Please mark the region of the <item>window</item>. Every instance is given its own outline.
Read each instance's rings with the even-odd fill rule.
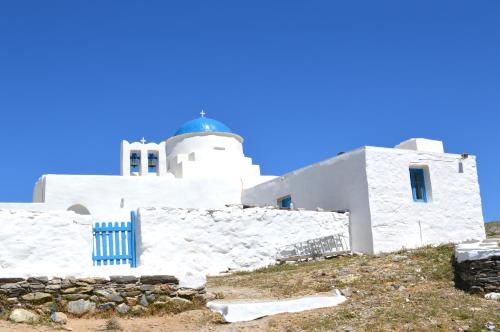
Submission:
[[[140,170],[140,161],[141,159],[140,155],[140,151],[132,151],[130,154],[130,174],[132,175],[137,174]]]
[[[411,184],[413,199],[416,202],[427,202],[427,194],[425,186],[425,184],[424,169],[418,168],[411,168],[410,171],[410,176]]]
[[[149,151],[148,156],[148,172],[151,173],[157,173],[158,167],[158,153],[154,151]]]
[[[282,198],[278,199],[278,204],[279,208],[286,209],[290,209],[292,205],[292,200],[290,195],[289,195]]]

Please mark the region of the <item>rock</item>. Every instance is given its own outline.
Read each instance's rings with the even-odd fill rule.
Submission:
[[[89,299],[93,302],[98,302],[99,300],[99,298],[95,295],[92,296],[91,295]]]
[[[53,322],[60,324],[66,324],[67,322],[67,318],[66,314],[65,314],[61,312],[53,312],[50,317]]]
[[[22,287],[19,283],[6,283],[8,284],[1,285],[0,288],[0,294],[4,294],[10,297],[17,297],[24,294],[28,293],[28,291]]]
[[[193,303],[197,303],[200,304],[205,305],[207,301],[205,299],[204,294],[195,294],[191,300]]]
[[[97,306],[97,310],[100,311],[106,311],[114,309],[116,305],[114,302],[107,302],[102,304],[101,304]]]
[[[142,291],[149,291],[153,289],[153,285],[146,284],[142,284],[144,285],[139,286],[139,290]]]
[[[484,289],[482,287],[478,286],[473,286],[470,288],[470,292],[474,294],[477,294],[484,293]]]
[[[394,255],[392,259],[393,262],[399,262],[405,260],[409,259],[408,258],[408,256],[404,255]]]
[[[82,287],[73,287],[67,288],[61,291],[64,294],[81,293],[85,294],[86,293],[92,293],[93,291],[93,287],[91,286],[86,286]]]
[[[56,291],[61,289],[61,285],[59,284],[47,284],[49,285],[45,286],[45,290],[48,291]]]
[[[138,296],[142,294],[141,291],[137,290],[135,291],[121,292],[120,295],[124,297],[129,297]]]
[[[179,284],[179,280],[174,276],[168,275],[152,275],[148,276],[141,276],[139,281],[143,284],[149,284],[153,285],[160,284],[169,284],[167,283],[175,284]]]
[[[143,307],[147,307],[149,303],[145,295],[144,294],[140,296],[140,300],[139,301],[140,305],[145,306]]]
[[[14,309],[8,318],[12,321],[18,323],[22,323],[37,322],[39,319],[39,315],[36,314],[30,311],[23,309]]]
[[[208,292],[202,295],[205,301],[207,302],[215,300],[217,298],[216,294],[215,294],[211,292]]]
[[[100,289],[101,290],[94,290],[94,294],[98,295],[99,296],[107,298],[107,297],[111,295],[111,293],[109,291]]]
[[[125,300],[128,305],[132,307],[137,305],[138,303],[138,299],[135,297],[126,297],[126,299]]]
[[[31,283],[29,286],[30,290],[33,291],[41,291],[45,289],[45,285],[40,283]]]
[[[497,329],[496,330],[496,325],[492,322],[487,322],[485,325],[488,331],[496,331]]]
[[[137,282],[138,278],[134,276],[110,276],[110,281],[119,284],[124,284],[133,283]]]
[[[132,309],[130,310],[131,314],[137,315],[142,313],[146,311],[146,308],[140,305],[136,305],[130,308]]]
[[[67,310],[68,312],[77,316],[80,316],[88,312],[94,311],[95,309],[95,304],[87,300],[79,299],[81,300],[74,301],[70,301],[67,306]]]
[[[106,298],[110,301],[119,303],[124,302],[124,298],[118,294],[114,293],[112,294],[111,294]]]
[[[169,300],[176,304],[183,305],[192,305],[192,302],[189,300],[183,298],[177,297],[173,298],[172,298]]]
[[[116,308],[117,312],[119,312],[121,314],[126,314],[129,310],[129,306],[127,304],[123,303],[119,305]]]
[[[7,304],[18,304],[19,302],[19,300],[15,297],[10,297],[12,298],[7,298]]]
[[[183,298],[192,299],[197,293],[198,292],[192,289],[180,289],[182,290],[178,290],[177,293],[178,296]]]
[[[135,291],[139,290],[139,287],[135,284],[127,284],[125,285],[123,290],[128,292],[129,291]]]
[[[103,278],[93,277],[91,278],[81,278],[77,279],[77,281],[84,282],[88,284],[104,284],[108,281],[107,280]]]
[[[48,281],[48,277],[41,276],[39,277],[29,277],[27,280],[27,282],[32,283],[36,283],[47,284],[49,280]]]
[[[0,278],[0,285],[14,283],[16,283],[24,281],[26,279],[20,278]]]
[[[484,296],[486,299],[500,301],[500,293],[496,292],[490,292],[492,293],[488,293]]]
[[[48,293],[38,292],[33,292],[35,293],[31,293],[21,296],[22,300],[33,303],[34,304],[40,304],[51,301],[52,299],[52,295]]]
[[[353,292],[352,293],[352,289],[351,287],[348,287],[340,289],[341,294],[346,297],[351,297]]]
[[[52,285],[56,284],[61,285],[62,283],[62,279],[60,278],[53,278],[47,282],[49,283],[47,284]]]
[[[61,288],[63,289],[73,287],[74,285],[69,282],[70,281],[64,280],[61,283]]]
[[[63,295],[62,298],[69,301],[74,301],[82,299],[85,300],[89,299],[91,297],[87,294],[65,294],[67,295]]]
[[[63,294],[67,294],[76,293],[78,292],[78,288],[76,287],[68,287],[70,288],[63,289],[62,292]]]
[[[94,294],[103,297],[108,301],[117,302],[122,302],[124,301],[123,297],[116,293],[109,290],[94,290]]]

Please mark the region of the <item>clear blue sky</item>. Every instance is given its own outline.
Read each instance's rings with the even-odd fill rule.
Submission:
[[[443,140],[448,152],[477,154],[485,220],[500,219],[500,141],[498,131],[500,124],[500,1],[198,1],[18,1],[0,2],[0,113],[2,150],[0,154],[0,201],[29,201],[34,183],[40,175],[48,173],[92,174],[119,174],[119,144],[122,139],[159,141],[167,138],[184,122],[197,116],[202,107],[210,117],[223,121],[246,139],[246,153],[262,166],[263,173],[277,175],[363,145],[392,146],[409,137],[424,137]]]

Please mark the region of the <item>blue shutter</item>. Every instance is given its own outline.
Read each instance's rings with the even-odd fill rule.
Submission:
[[[413,199],[413,200],[417,202],[427,202],[427,198],[425,184],[424,170],[422,169],[410,169],[410,176]],[[417,192],[420,192],[422,197],[420,199],[418,196]]]
[[[285,208],[287,209],[291,208],[291,204],[292,200],[291,199],[291,195],[280,200],[280,206],[281,208]]]

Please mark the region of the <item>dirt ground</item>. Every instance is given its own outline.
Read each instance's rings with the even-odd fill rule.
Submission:
[[[250,331],[266,331],[270,329],[269,325],[269,321],[286,320],[290,314],[277,315],[272,318],[268,317],[249,322],[228,324],[222,324],[213,322],[217,317],[207,310],[193,310],[176,315],[159,317],[117,318],[119,325],[123,331],[130,331],[136,332],[140,331],[191,332],[206,332],[210,331],[225,332],[239,331],[243,332]],[[76,332],[83,331],[114,331],[106,327],[107,319],[98,319],[90,318],[72,319],[70,318],[67,325],[62,328],[52,325],[38,325],[16,324],[5,321],[0,321],[0,331],[37,331],[42,332],[71,330]]]
[[[175,315],[140,317],[121,317],[116,319],[123,331],[242,331],[284,331],[288,332],[313,331],[487,331],[486,326],[494,324],[500,329],[500,302],[484,299],[483,295],[472,295],[456,289],[453,282],[453,246],[432,247],[381,256],[350,256],[321,261],[275,266],[251,272],[243,272],[221,277],[208,278],[207,291],[219,294],[224,300],[241,299],[278,299],[319,293],[329,291],[333,288],[341,289],[350,288],[352,293],[348,300],[336,307],[306,311],[298,313],[276,315],[249,322],[227,324],[221,322],[221,316],[204,309],[188,311]],[[110,320],[102,318],[70,318],[67,325],[61,328],[50,323],[34,325],[16,324],[0,319],[0,331],[52,331],[65,329],[75,331],[113,331],[107,325]]]

